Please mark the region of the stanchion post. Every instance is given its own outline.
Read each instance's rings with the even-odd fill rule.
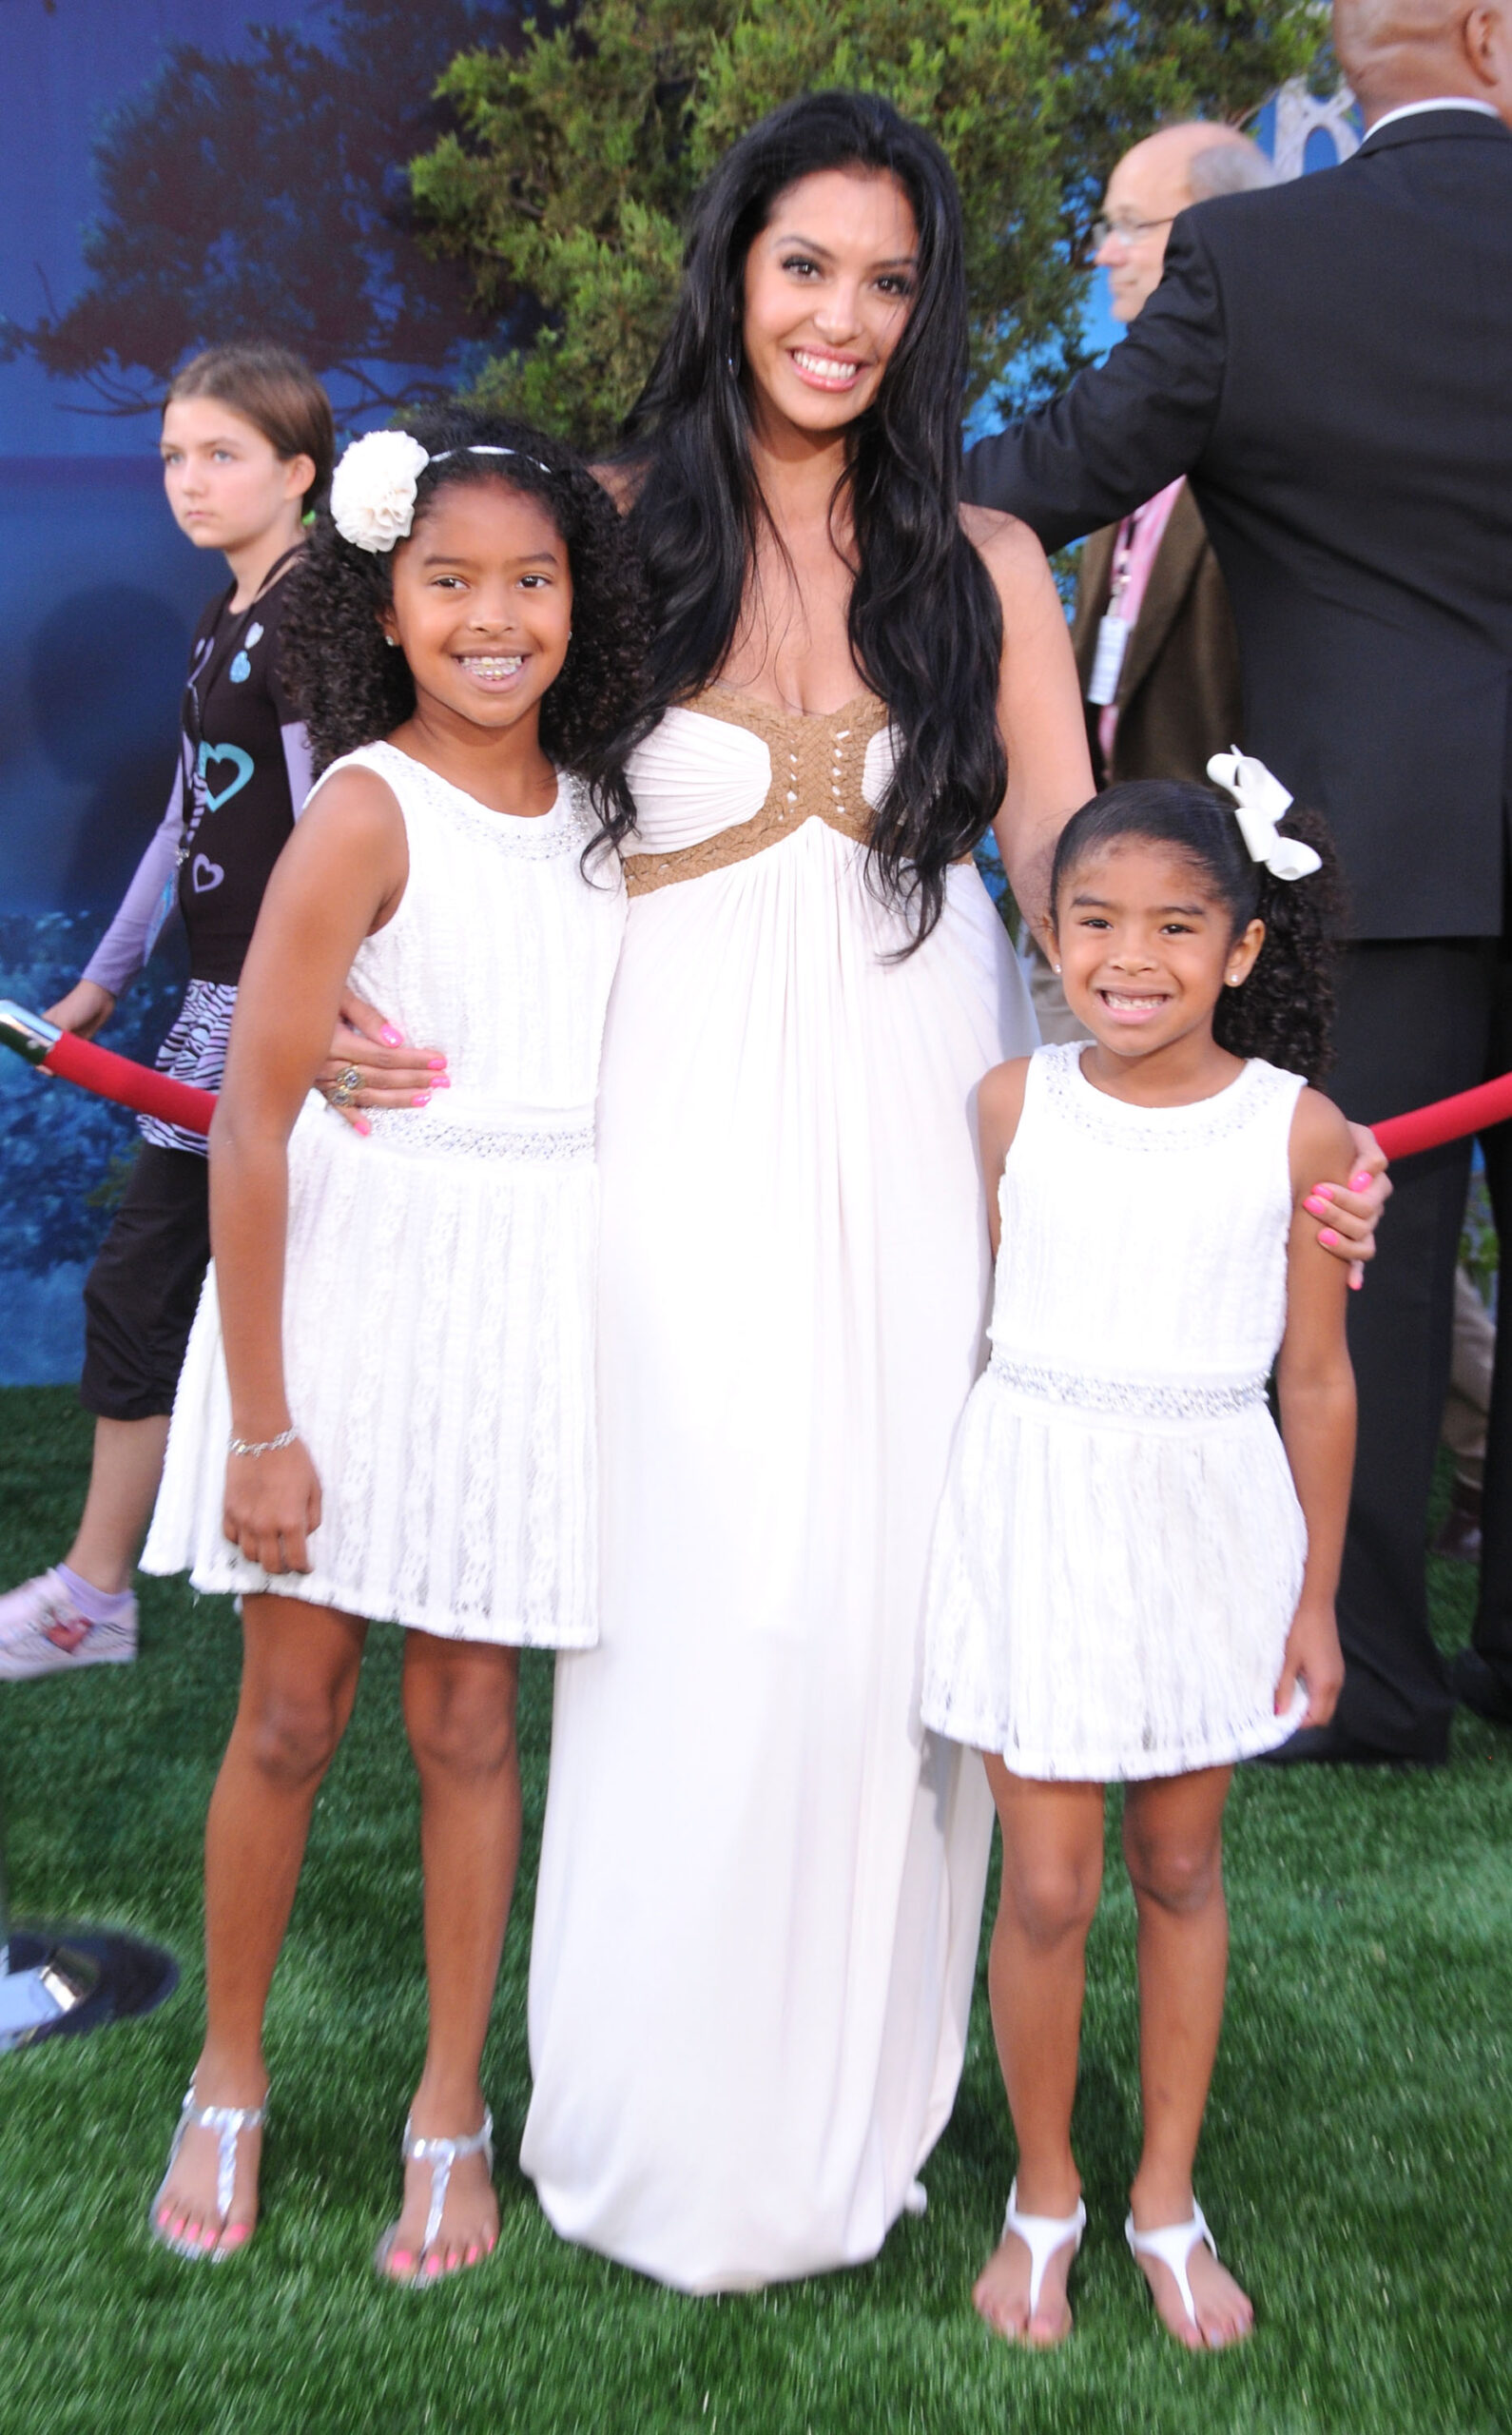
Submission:
[[[168,1953],[117,1931],[92,1926],[42,1922],[17,1928],[9,1916],[5,1884],[3,1814],[0,1810],[0,2056],[55,2036],[81,2036],[110,2021],[153,2011],[172,1992],[178,1980],[178,1966]]]
[[[3,1803],[0,1803],[0,2055],[54,2032],[69,2015],[98,1992],[102,1974],[100,1964],[89,1955],[52,1941],[49,1936],[21,1941],[13,1938],[9,1907],[5,1862]],[[27,1967],[12,1967],[13,1947],[27,1961]]]

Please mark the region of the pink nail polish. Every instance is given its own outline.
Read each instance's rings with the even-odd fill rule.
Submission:
[[[423,1107],[429,1104],[431,1095],[429,1090],[413,1095],[412,1104],[417,1107]]]
[[[1365,1281],[1363,1276],[1351,1276],[1349,1279],[1349,1286],[1351,1291],[1358,1292],[1362,1290]]]
[[[450,1077],[443,1073],[438,1073],[428,1087],[433,1090],[449,1089],[452,1085]]]
[[[385,1023],[381,1028],[379,1037],[383,1043],[392,1047],[403,1044],[402,1034],[391,1024]]]
[[[371,1133],[371,1124],[364,1119],[359,1118],[356,1120],[354,1128],[358,1134],[363,1138],[368,1138]]]
[[[1368,1172],[1363,1170],[1351,1179],[1350,1189],[1356,1192],[1363,1192],[1368,1189],[1371,1181]]]
[[[1338,1233],[1330,1228],[1323,1230],[1320,1234],[1318,1239],[1321,1245],[1330,1249],[1336,1245],[1340,1239]]]
[[[409,2274],[413,2269],[413,2258],[411,2253],[396,2250],[390,2253],[389,2266],[399,2274]]]
[[[426,1061],[429,1070],[436,1072],[444,1070],[447,1062],[446,1057],[441,1054],[428,1056]]]
[[[1308,1211],[1319,1217],[1328,1213],[1328,1203],[1321,1192],[1313,1192],[1307,1198],[1304,1204]]]

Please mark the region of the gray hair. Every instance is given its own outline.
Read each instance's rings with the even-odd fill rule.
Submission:
[[[1235,136],[1194,154],[1187,174],[1193,202],[1222,195],[1265,188],[1276,183],[1276,170],[1261,147],[1248,138]]]

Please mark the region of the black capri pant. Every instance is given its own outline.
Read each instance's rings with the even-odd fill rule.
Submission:
[[[143,1143],[116,1215],[85,1284],[86,1353],[79,1397],[85,1409],[101,1417],[128,1421],[168,1414],[209,1259],[208,1160],[192,1153]]]

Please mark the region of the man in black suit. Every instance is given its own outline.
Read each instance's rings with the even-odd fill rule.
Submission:
[[[1171,232],[1162,282],[1120,345],[1055,403],[967,454],[966,497],[1021,516],[1052,548],[1115,519],[1187,473],[1228,582],[1240,641],[1248,747],[1332,822],[1353,906],[1330,1089],[1351,1117],[1378,1120],[1512,1068],[1512,943],[1506,910],[1512,742],[1512,0],[1335,0],[1334,44],[1368,123],[1364,146],[1346,166],[1265,191],[1213,199],[1181,214]],[[1297,1757],[1442,1761],[1455,1693],[1512,1723],[1512,1330],[1503,1333],[1487,1456],[1482,1601],[1475,1644],[1450,1680],[1428,1632],[1425,1575],[1425,1510],[1447,1377],[1453,1284],[1470,1145],[1459,1143],[1403,1164],[1367,1288],[1350,1310],[1361,1419],[1355,1495],[1338,1607],[1347,1677],[1335,1724],[1289,1744]],[[1502,1242],[1512,1245],[1512,1125],[1484,1141]]]

